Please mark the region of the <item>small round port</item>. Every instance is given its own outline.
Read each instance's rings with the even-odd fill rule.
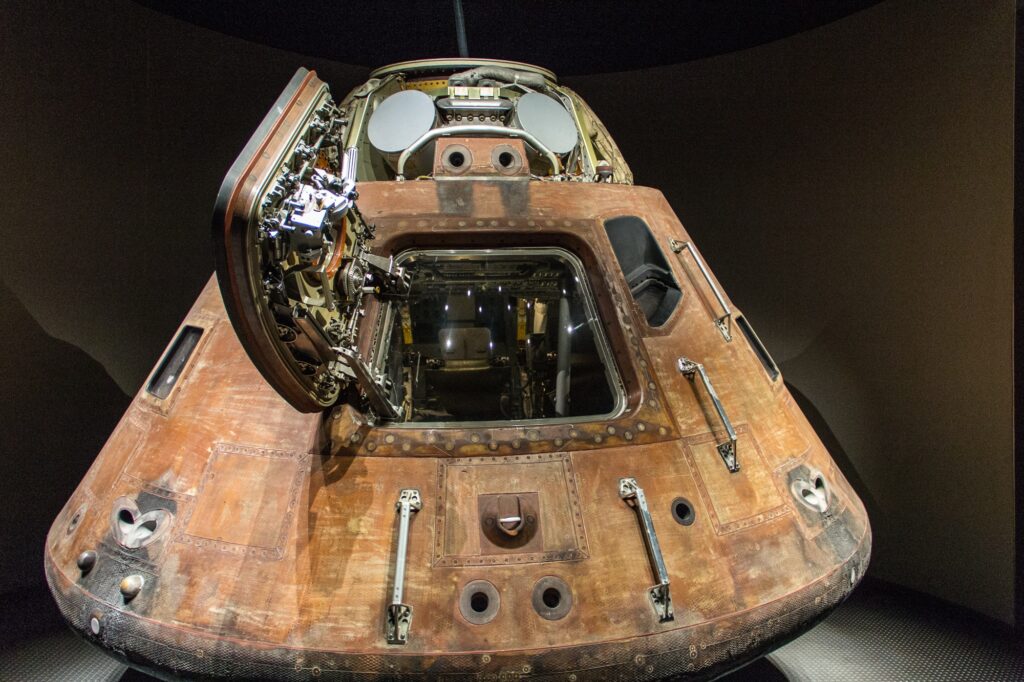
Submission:
[[[693,524],[695,520],[695,513],[693,505],[685,498],[680,497],[673,500],[671,510],[674,520],[681,525],[688,526]]]
[[[485,580],[474,580],[463,587],[459,601],[459,610],[464,619],[473,625],[481,625],[491,622],[496,616],[500,607],[500,595],[493,584]]]
[[[568,584],[563,580],[555,576],[545,576],[535,584],[532,597],[532,604],[538,615],[547,620],[559,620],[565,617],[570,611],[572,607],[572,593]]]

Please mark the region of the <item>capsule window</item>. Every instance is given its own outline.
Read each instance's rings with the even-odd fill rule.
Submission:
[[[184,326],[172,344],[170,349],[165,355],[147,386],[147,392],[159,399],[166,399],[176,384],[187,362],[197,346],[203,332],[202,328],[191,326]]]
[[[660,327],[670,318],[681,297],[681,291],[661,250],[647,225],[641,218],[634,216],[622,216],[605,221],[605,228],[612,247],[625,278],[631,294],[651,327]]]
[[[772,380],[776,380],[780,374],[778,367],[744,316],[738,316],[736,321],[750,345]]]

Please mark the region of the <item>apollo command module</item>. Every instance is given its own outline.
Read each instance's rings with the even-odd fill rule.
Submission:
[[[865,573],[872,539],[864,507],[791,397],[776,364],[659,191],[638,186],[608,132],[588,106],[549,71],[520,63],[448,58],[383,67],[339,102],[315,73],[300,68],[230,169],[215,206],[216,280],[211,279],[86,476],[52,526],[44,552],[48,582],[65,619],[87,640],[136,667],[163,676],[269,679],[599,679],[710,678],[751,661],[812,626],[846,597]]]

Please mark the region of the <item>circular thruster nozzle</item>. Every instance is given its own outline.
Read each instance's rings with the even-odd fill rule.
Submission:
[[[371,115],[367,130],[367,135],[373,147],[384,153],[396,153],[404,150],[433,127],[436,112],[432,98],[424,92],[417,90],[404,90],[391,95],[382,101]]]
[[[534,136],[543,144],[556,154],[565,154],[572,150],[578,142],[577,130],[571,115],[561,103],[550,97],[541,93],[531,92],[520,97],[516,105],[517,117],[521,128]]]

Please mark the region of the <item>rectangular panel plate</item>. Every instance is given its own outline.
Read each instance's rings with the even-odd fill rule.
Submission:
[[[568,453],[446,459],[438,463],[438,487],[433,566],[498,565],[586,559],[589,553],[572,463]],[[536,493],[540,530],[537,534],[541,545],[535,548],[532,542],[519,550],[499,553],[489,542],[484,546],[478,502],[479,498],[503,493]]]
[[[686,438],[684,442],[687,463],[693,473],[701,495],[705,499],[716,533],[725,534],[746,529],[788,513],[790,508],[778,490],[775,479],[766,463],[755,438],[747,425],[736,425],[738,449],[746,453],[741,470],[731,474],[723,465],[717,446],[723,438],[712,433]]]
[[[202,479],[196,499],[182,520],[181,527],[185,529],[177,539],[197,547],[207,546],[221,550],[260,558],[279,559],[285,554],[284,543],[296,506],[303,478],[302,472],[309,459],[309,454],[217,443],[214,448]]]

